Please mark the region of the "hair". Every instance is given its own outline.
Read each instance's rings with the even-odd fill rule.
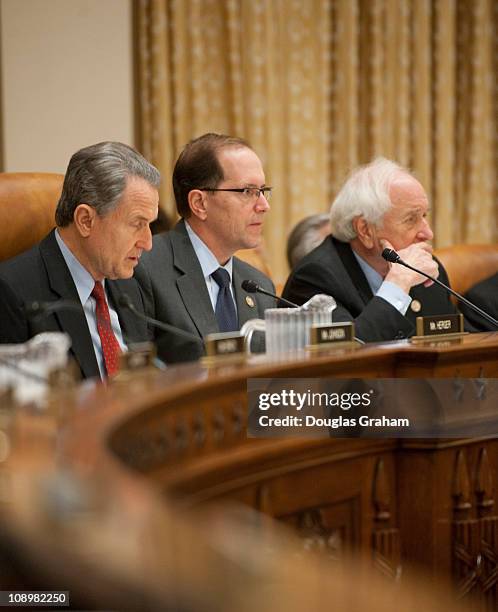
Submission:
[[[153,235],[161,233],[168,231],[172,228],[173,224],[171,219],[168,215],[163,209],[159,208],[158,215],[156,219],[150,223],[150,230]]]
[[[74,212],[77,206],[84,203],[94,208],[99,216],[104,216],[113,210],[118,204],[126,187],[128,177],[140,177],[157,189],[160,184],[160,172],[134,149],[127,145],[117,142],[102,142],[97,144],[80,149],[71,158],[65,176],[61,195],[55,213],[55,220],[58,227],[65,227],[72,223],[74,218]]]
[[[218,159],[219,151],[226,148],[251,148],[250,144],[244,139],[216,133],[207,133],[190,141],[183,149],[175,165],[173,173],[173,187],[178,214],[183,218],[188,218],[191,212],[188,200],[189,192],[194,189],[214,189],[224,178],[223,169]]]
[[[388,193],[393,181],[401,175],[411,175],[407,169],[383,157],[378,157],[370,163],[352,171],[333,202],[330,211],[331,233],[337,239],[344,242],[349,242],[357,236],[353,226],[353,219],[362,215],[366,221],[380,227],[385,213],[393,206]]]
[[[320,231],[324,226],[329,225],[330,221],[329,213],[315,214],[306,217],[296,224],[289,235],[287,242],[287,261],[291,269],[306,255],[320,244],[324,238]]]

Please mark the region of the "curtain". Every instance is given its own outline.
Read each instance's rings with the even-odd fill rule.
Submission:
[[[171,185],[171,172],[178,153],[188,140],[210,130],[246,137],[263,161],[267,182],[275,188],[264,230],[267,254],[276,281],[286,278],[285,243],[292,226],[307,214],[326,211],[349,170],[381,154],[411,168],[426,188],[431,202],[436,247],[463,242],[492,242],[498,239],[497,215],[498,123],[498,0],[135,0],[139,140],[138,147],[164,174],[160,203],[170,215],[175,211]]]

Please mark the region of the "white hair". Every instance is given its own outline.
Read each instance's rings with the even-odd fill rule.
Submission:
[[[330,212],[331,232],[336,239],[345,242],[349,242],[355,238],[357,234],[353,226],[353,220],[361,215],[367,222],[379,227],[385,214],[391,208],[392,204],[389,196],[389,192],[392,182],[401,175],[407,175],[411,176],[408,170],[398,164],[383,157],[378,157],[370,163],[353,170],[337,195],[331,206]]]
[[[294,226],[288,238],[287,245],[287,260],[291,269],[306,255],[324,241],[323,229],[329,226],[330,221],[327,213],[322,214],[314,214],[304,218]]]

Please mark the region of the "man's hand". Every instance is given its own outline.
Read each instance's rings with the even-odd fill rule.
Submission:
[[[419,242],[411,245],[397,252],[403,261],[433,277],[437,278],[439,274],[438,264],[432,257],[432,249],[431,245],[425,242]],[[412,287],[422,283],[427,287],[434,283],[423,276],[399,264],[390,264],[390,269],[385,278],[385,280],[396,284],[408,294]],[[393,248],[389,241],[383,240],[383,248]]]

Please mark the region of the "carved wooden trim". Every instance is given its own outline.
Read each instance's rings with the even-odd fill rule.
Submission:
[[[339,529],[326,527],[320,508],[311,508],[303,512],[298,515],[297,532],[303,543],[303,548],[308,552],[320,552],[325,553],[328,557],[336,560],[340,558],[343,545],[341,533]]]
[[[472,520],[453,521],[453,575],[456,582],[458,598],[462,598],[478,590],[481,572],[481,557],[479,553],[479,537],[478,533],[479,529],[478,521]]]
[[[372,534],[372,542],[373,562],[374,566],[383,575],[392,580],[399,580],[402,570],[400,560],[400,538],[399,529],[395,528],[389,528],[385,525],[391,520],[391,490],[388,479],[385,463],[383,458],[379,457],[376,463],[375,467],[373,483],[373,497],[374,521],[383,524],[383,528],[375,528]]]
[[[495,502],[493,498],[493,484],[492,473],[489,462],[488,454],[486,448],[482,447],[480,450],[476,474],[475,492],[476,496],[476,503],[477,507],[481,513],[488,511],[493,507]]]
[[[491,610],[496,610],[498,606],[498,517],[487,517],[477,520],[455,521],[453,527],[454,540],[453,551],[453,571],[459,598],[465,598],[471,595],[482,603],[482,609]]]
[[[379,458],[376,464],[375,473],[373,483],[373,494],[374,520],[384,522],[389,520],[391,516],[390,507],[390,490],[383,459]]]
[[[488,608],[497,610],[498,604],[498,517],[486,517],[481,520],[481,546],[482,568],[481,588],[483,596],[488,604],[494,604]]]
[[[374,566],[384,576],[392,580],[397,581],[401,578],[402,570],[400,559],[400,537],[398,528],[392,528],[388,529],[379,529],[374,531],[372,535],[373,561]]]
[[[470,485],[467,465],[465,453],[462,449],[457,452],[456,458],[453,479],[452,493],[453,501],[453,510],[458,513],[471,511],[470,510],[472,506],[470,502]]]

